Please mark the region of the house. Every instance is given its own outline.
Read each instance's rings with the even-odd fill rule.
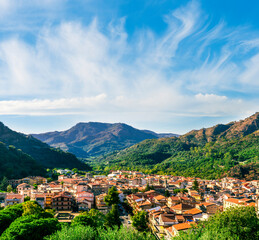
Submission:
[[[33,191],[33,186],[30,186],[32,185],[25,183],[21,183],[23,184],[19,184],[17,187],[17,190],[18,194],[24,195],[24,197],[29,196],[30,198],[31,194],[32,189]]]
[[[173,225],[166,230],[166,239],[170,240],[174,237],[179,235],[179,232],[184,231],[186,231],[192,228],[191,224],[187,223],[181,223]]]
[[[68,193],[66,192],[62,192],[57,195],[52,197],[52,207],[58,211],[71,211],[74,207],[74,200],[72,196]]]
[[[193,208],[192,206],[187,204],[182,203],[171,207],[171,211],[172,210],[177,214],[182,214],[187,210],[189,210]]]
[[[158,195],[158,196],[153,197],[153,200],[156,206],[162,206],[166,205],[167,199],[166,197],[162,195]]]
[[[224,199],[223,203],[223,207],[224,211],[228,208],[231,207],[248,206],[255,206],[255,204],[253,200],[249,199],[242,199],[230,198],[228,199]]]
[[[215,214],[218,210],[219,209],[217,205],[214,203],[206,202],[201,203],[196,205],[198,209],[202,210],[203,212],[211,215]]]
[[[106,195],[108,194],[105,193],[97,196],[96,197],[96,206],[98,210],[104,213],[106,213],[110,210],[110,206],[108,206],[104,200]]]
[[[5,202],[5,206],[7,206],[17,204],[24,202],[24,196],[20,194],[11,193],[7,193],[6,195]]]
[[[201,220],[203,217],[202,212],[201,210],[196,208],[193,208],[184,212],[184,216],[187,217],[187,215],[191,217],[193,217],[191,218],[195,221]]]

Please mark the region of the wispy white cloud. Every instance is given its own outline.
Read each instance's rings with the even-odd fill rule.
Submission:
[[[103,117],[113,113],[144,112],[151,118],[160,114],[164,118],[167,112],[170,115],[208,116],[239,115],[241,110],[254,112],[259,99],[245,99],[233,97],[225,93],[239,90],[255,92],[258,85],[258,58],[259,50],[257,44],[258,38],[242,37],[242,28],[232,29],[227,28],[226,23],[221,22],[217,25],[211,26],[201,19],[206,19],[197,1],[192,1],[185,6],[173,11],[164,18],[168,26],[167,30],[159,37],[150,29],[137,32],[134,40],[129,38],[124,26],[126,18],[117,19],[101,28],[97,17],[88,25],[78,21],[63,21],[59,24],[54,25],[48,24],[39,29],[35,43],[30,43],[15,35],[0,41],[0,114],[42,115],[69,114],[77,113],[83,115],[85,111],[98,112],[103,112]],[[245,49],[248,45],[257,54],[249,55]],[[9,3],[0,0],[0,5],[10,9]],[[132,113],[132,120],[138,121],[139,115]],[[45,1],[46,7],[50,7],[52,1]],[[242,54],[242,60],[237,60],[236,56]],[[240,36],[232,33],[238,31]]]

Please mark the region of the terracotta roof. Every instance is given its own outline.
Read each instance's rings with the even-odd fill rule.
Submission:
[[[181,223],[179,224],[174,225],[171,227],[173,227],[178,231],[188,229],[193,227],[189,224],[187,223]]]
[[[158,200],[158,201],[166,198],[166,197],[162,195],[157,195],[159,196],[154,197],[154,199]]]
[[[183,213],[188,214],[195,215],[201,213],[202,213],[202,211],[196,208],[194,208],[189,210],[188,210]]]

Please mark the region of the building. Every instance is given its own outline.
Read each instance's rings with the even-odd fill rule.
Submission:
[[[11,193],[7,193],[6,195],[5,202],[5,206],[13,205],[16,204],[23,203],[24,201],[24,196],[20,194]]]
[[[74,207],[74,200],[72,196],[68,193],[67,192],[63,192],[57,195],[52,197],[52,206],[55,210],[60,211],[72,211]]]

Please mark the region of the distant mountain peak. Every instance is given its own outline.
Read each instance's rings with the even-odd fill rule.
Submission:
[[[62,149],[73,153],[79,157],[85,157],[102,155],[107,153],[124,149],[146,139],[150,139],[162,137],[160,135],[151,131],[140,130],[133,127],[124,123],[113,123],[91,122],[79,122],[74,126],[67,130],[59,132],[53,132],[38,134],[33,134],[33,136],[47,143],[52,146],[56,147],[60,147]]]

